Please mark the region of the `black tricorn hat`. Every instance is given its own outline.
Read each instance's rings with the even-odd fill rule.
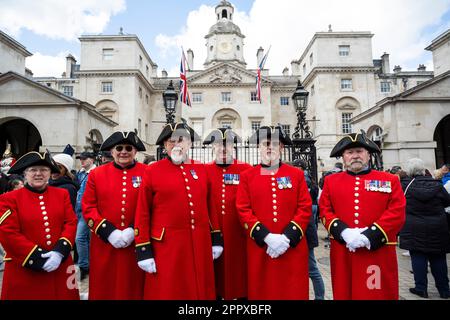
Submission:
[[[185,122],[178,122],[180,123],[172,124],[166,124],[156,142],[156,145],[163,146],[165,141],[173,136],[185,136],[190,138],[192,142],[201,140],[200,136]]]
[[[292,142],[290,138],[284,131],[281,126],[263,126],[252,135],[249,139],[249,143],[252,144],[259,144],[262,140],[267,139],[271,140],[272,139],[277,139],[282,143],[285,145],[292,145]]]
[[[138,151],[146,151],[146,149],[144,145],[135,132],[131,131],[132,132],[120,132],[120,131],[114,133],[104,141],[100,148],[100,151],[107,151],[111,150],[114,146],[121,144],[126,144],[134,146],[137,150]]]
[[[16,161],[14,165],[12,166],[8,172],[8,174],[21,174],[28,168],[32,166],[45,166],[51,169],[51,173],[60,173],[57,165],[51,156],[49,152],[40,153],[33,151],[24,155]]]
[[[334,158],[335,157],[340,157],[346,149],[361,147],[369,151],[369,153],[381,153],[381,151],[375,143],[369,139],[363,130],[361,130],[361,133],[352,133],[342,138],[336,145],[331,152],[330,157]]]
[[[229,128],[221,128],[214,130],[207,136],[203,142],[204,145],[208,145],[214,143],[224,143],[222,144],[231,143],[241,143],[242,139],[233,131]]]

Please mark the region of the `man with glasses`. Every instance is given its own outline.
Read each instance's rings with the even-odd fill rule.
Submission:
[[[139,267],[146,272],[145,279],[144,299],[153,300],[215,300],[213,259],[217,259],[223,251],[222,239],[215,216],[208,216],[208,196],[210,187],[204,165],[189,159],[188,152],[194,140],[199,138],[186,123],[167,124],[157,141],[157,145],[164,146],[168,154],[168,158],[150,165],[145,172],[144,181],[139,194],[135,226],[137,259]]]
[[[140,151],[145,151],[144,145],[134,132],[115,132],[101,145],[101,151],[110,151],[115,161],[98,167],[90,173],[85,192],[82,201],[83,213],[89,227],[96,236],[91,238],[89,290],[89,300],[129,300],[142,299],[144,273],[137,267],[134,249],[134,224],[137,199],[146,166],[135,161],[136,153]]]
[[[249,164],[240,162],[234,159],[233,154],[235,145],[241,142],[241,138],[229,128],[221,128],[211,132],[202,144],[207,145],[212,145],[213,152],[215,160],[206,166],[207,171],[211,181],[210,206],[210,215],[215,215],[219,222],[220,228],[223,234],[224,242],[224,251],[222,255],[215,263],[216,288],[217,296],[226,300],[240,299],[247,298],[247,262],[246,237],[240,224],[236,208],[236,194],[240,181],[240,176],[242,172],[251,168]]]
[[[303,240],[306,229],[309,223],[312,209],[312,203],[305,180],[303,171],[281,162],[281,155],[285,146],[293,143],[280,126],[276,127],[261,127],[250,139],[250,143],[259,145],[261,160],[261,164],[241,174],[241,180],[238,188],[236,204],[240,220],[247,234],[248,292],[248,298],[252,300],[308,300],[309,296],[308,251],[306,240]]]

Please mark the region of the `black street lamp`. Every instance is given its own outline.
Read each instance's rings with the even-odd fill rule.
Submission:
[[[312,132],[311,132],[306,118],[306,114],[308,103],[309,92],[305,90],[299,79],[297,87],[292,97],[295,111],[297,115],[297,124],[293,135],[292,158],[293,163],[303,162],[303,163],[311,177],[316,183],[318,182],[317,165],[317,159],[315,143]]]
[[[164,106],[166,114],[166,120],[167,124],[174,124],[176,108],[177,103],[178,99],[178,95],[175,90],[173,86],[173,81],[171,80],[167,88],[163,93],[162,96],[163,96]]]

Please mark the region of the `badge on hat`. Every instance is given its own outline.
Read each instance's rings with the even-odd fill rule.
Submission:
[[[133,176],[132,179],[132,184],[134,188],[139,188],[141,184],[142,180],[142,177],[140,176]]]

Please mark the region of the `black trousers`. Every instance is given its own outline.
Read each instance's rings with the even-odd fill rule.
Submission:
[[[428,283],[427,276],[428,263],[430,264],[431,272],[434,278],[436,287],[441,294],[449,292],[449,284],[447,264],[446,255],[445,253],[439,254],[425,253],[417,251],[410,251],[412,267],[414,275],[415,285],[416,290],[423,292],[427,292],[427,287]]]

